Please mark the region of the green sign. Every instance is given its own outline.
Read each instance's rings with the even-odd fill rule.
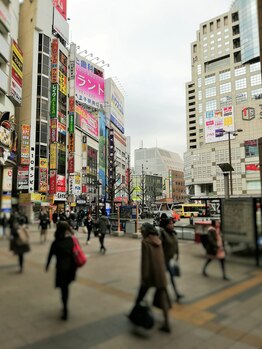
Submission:
[[[68,129],[69,133],[74,133],[74,113],[70,112],[69,115],[69,125]]]
[[[50,118],[56,118],[57,116],[57,110],[58,88],[58,84],[52,84],[51,87],[51,95],[50,112]]]

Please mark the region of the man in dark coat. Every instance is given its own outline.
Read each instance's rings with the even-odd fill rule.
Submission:
[[[98,230],[98,234],[100,245],[100,252],[105,253],[106,251],[106,247],[105,249],[104,242],[105,236],[107,232],[110,228],[110,223],[107,217],[107,214],[105,210],[103,210],[103,214],[100,216],[96,222],[96,226]]]

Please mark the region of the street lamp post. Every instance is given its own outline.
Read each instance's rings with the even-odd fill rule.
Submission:
[[[231,133],[233,136],[237,136],[238,134],[238,132],[242,132],[244,130],[240,129],[236,129],[238,130],[228,131],[223,130],[223,134],[225,135],[226,134],[228,135],[228,139],[229,153],[229,162],[231,169],[229,173],[230,179],[230,187],[231,197],[233,194],[233,186],[232,173],[233,169],[232,164],[231,147]]]

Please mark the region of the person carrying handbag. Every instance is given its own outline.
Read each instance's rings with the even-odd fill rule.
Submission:
[[[86,227],[87,238],[86,243],[89,244],[90,244],[90,239],[93,226],[93,219],[90,213],[88,213],[87,216],[84,221],[84,227]]]
[[[160,229],[160,238],[162,242],[166,268],[170,276],[170,280],[174,290],[177,303],[184,296],[178,292],[175,281],[175,276],[178,276],[180,273],[179,267],[174,263],[174,258],[177,263],[179,259],[179,253],[178,240],[176,234],[174,230],[174,225],[173,218],[168,218],[162,219]]]

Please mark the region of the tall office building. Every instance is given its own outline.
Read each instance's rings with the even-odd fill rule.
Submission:
[[[186,84],[187,118],[187,151],[184,155],[185,169],[185,182],[189,194],[197,196],[223,196],[225,192],[223,174],[218,164],[231,163],[233,169],[231,181],[232,183],[231,194],[239,196],[254,195],[260,195],[260,189],[258,147],[258,139],[262,133],[262,93],[257,4],[257,0],[235,0],[232,5],[230,11],[209,20],[201,24],[196,34],[196,40],[191,45],[192,80]]]
[[[24,74],[22,103],[19,109],[19,128],[20,132],[19,145],[19,151],[17,185],[17,189],[19,193],[19,205],[23,206],[31,220],[37,217],[40,205],[48,201],[62,207],[67,200],[66,193],[67,189],[66,176],[66,161],[67,157],[66,144],[67,115],[68,107],[68,75],[67,70],[69,53],[66,46],[68,42],[69,30],[66,13],[66,0],[61,1],[49,0],[24,0],[20,6],[19,37],[19,42],[24,53]],[[48,199],[48,187],[52,197]]]
[[[1,214],[9,215],[11,211],[12,199],[12,184],[14,176],[14,169],[17,163],[17,122],[18,118],[15,108],[21,105],[23,76],[23,53],[18,43],[18,36],[19,0],[0,0],[0,210]]]

